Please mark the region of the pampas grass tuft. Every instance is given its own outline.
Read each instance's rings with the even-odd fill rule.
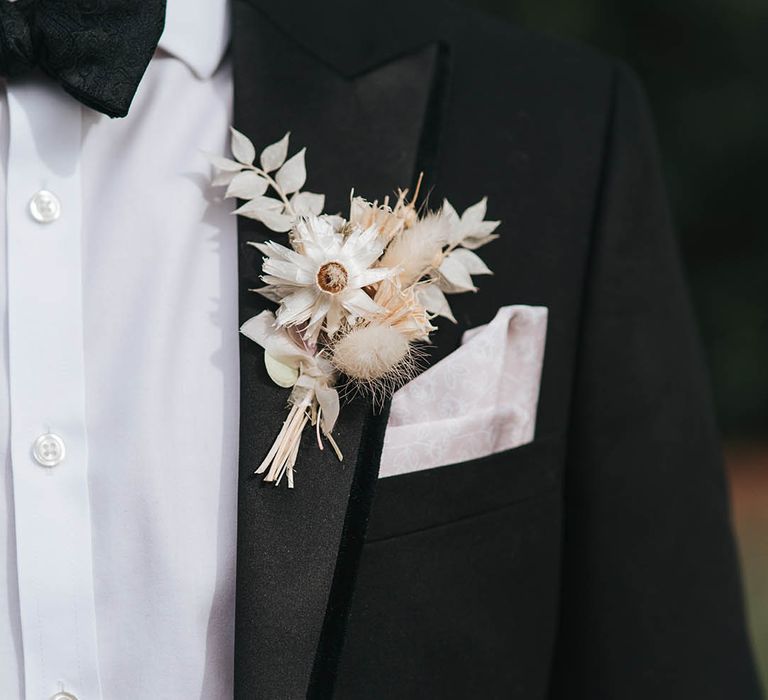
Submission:
[[[409,341],[407,337],[391,326],[375,323],[354,327],[334,341],[330,354],[330,360],[337,369],[349,379],[347,390],[352,389],[353,393],[364,393],[372,395],[376,399],[383,399],[412,378],[417,372],[420,353]]]
[[[435,263],[439,264],[440,257],[443,247],[447,242],[449,228],[448,221],[438,212],[429,214],[404,231],[391,242],[381,260],[380,266],[390,268],[400,268],[399,279],[404,288],[418,281]]]

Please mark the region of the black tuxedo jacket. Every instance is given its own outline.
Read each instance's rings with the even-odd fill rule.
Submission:
[[[464,330],[488,322],[501,305],[524,303],[549,307],[549,328],[534,443],[472,462],[376,480],[387,415],[359,400],[344,409],[335,434],[346,458],[340,465],[330,450],[302,449],[295,491],[267,486],[252,476],[283,421],[287,393],[267,380],[260,348],[244,338],[241,347],[241,414],[235,696],[243,699],[344,698],[361,699],[426,698],[751,699],[759,696],[744,627],[740,586],[715,427],[663,192],[647,105],[635,79],[624,67],[590,52],[531,36],[449,5],[420,2],[233,0],[235,125],[258,143],[269,143],[290,129],[294,143],[309,146],[309,189],[328,193],[327,211],[346,210],[350,188],[373,198],[410,184],[423,170],[436,207],[445,195],[460,208],[489,195],[489,218],[502,219],[501,238],[482,251],[496,275],[483,280],[481,292],[451,298],[459,324],[440,323],[431,363],[457,348]],[[258,285],[260,254],[245,243],[274,236],[255,221],[240,219],[240,309],[243,322],[269,304],[248,290]]]

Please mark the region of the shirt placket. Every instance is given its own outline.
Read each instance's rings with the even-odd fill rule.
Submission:
[[[82,138],[82,106],[49,82],[31,80],[8,87],[10,127],[7,186],[7,258],[11,439],[17,559],[26,698],[40,700],[57,697],[96,700],[101,698],[97,654],[84,388],[80,153]]]

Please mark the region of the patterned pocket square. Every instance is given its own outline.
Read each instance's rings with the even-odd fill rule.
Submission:
[[[467,461],[526,444],[533,441],[546,335],[548,311],[545,307],[515,305],[500,308],[491,323],[466,331],[459,348],[396,392],[393,397],[379,474],[380,478]]]

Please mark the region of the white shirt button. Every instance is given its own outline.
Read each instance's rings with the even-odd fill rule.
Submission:
[[[48,433],[38,437],[33,446],[33,457],[41,466],[50,467],[56,466],[64,460],[66,451],[64,442],[60,436],[52,433]]]
[[[51,700],[78,700],[76,696],[72,694],[65,692],[59,692],[51,697]]]
[[[41,223],[49,223],[58,219],[61,212],[61,206],[58,198],[52,193],[46,190],[41,190],[34,194],[29,203],[30,212],[35,220]]]

